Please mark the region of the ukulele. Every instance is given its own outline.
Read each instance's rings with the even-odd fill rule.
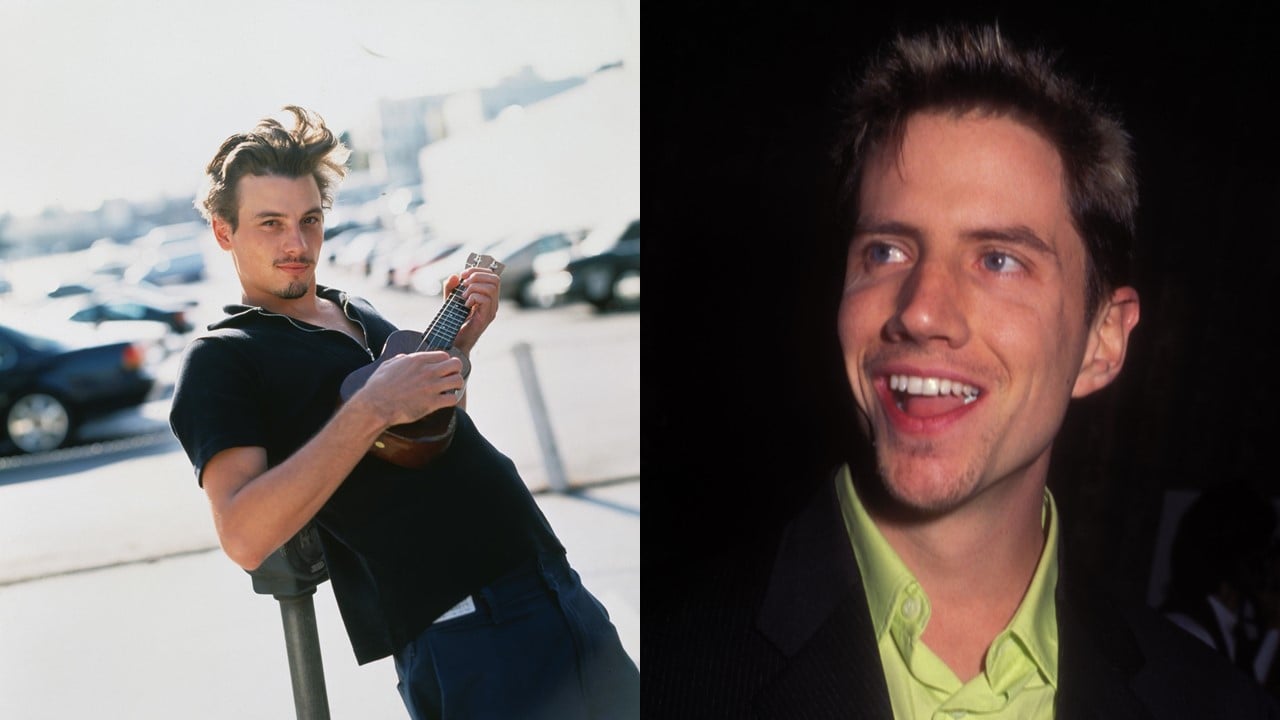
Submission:
[[[464,286],[460,283],[447,297],[426,331],[420,334],[411,330],[399,330],[389,335],[379,359],[347,375],[340,388],[340,403],[345,402],[360,389],[384,360],[400,354],[434,350],[448,350],[470,312],[463,298]],[[431,413],[415,421],[389,427],[377,439],[369,452],[382,459],[403,467],[420,469],[449,448],[456,424],[455,408],[450,406]],[[465,268],[480,267],[500,275],[505,265],[489,256],[472,253],[468,256]]]

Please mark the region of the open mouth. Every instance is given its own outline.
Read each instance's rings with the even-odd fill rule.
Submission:
[[[981,393],[977,387],[955,380],[943,378],[894,374],[888,377],[888,386],[895,404],[899,410],[913,417],[931,417],[941,415],[972,403],[977,400]]]

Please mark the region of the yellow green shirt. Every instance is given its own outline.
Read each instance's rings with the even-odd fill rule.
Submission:
[[[1033,720],[1053,717],[1053,703],[1058,677],[1058,646],[1055,592],[1058,572],[1056,506],[1046,487],[1042,521],[1047,528],[1045,547],[1027,593],[1008,626],[994,640],[987,652],[983,672],[964,684],[921,640],[932,610],[927,595],[869,517],[855,491],[847,466],[835,479],[843,515],[863,581],[895,717],[904,720],[953,720],[964,718]]]

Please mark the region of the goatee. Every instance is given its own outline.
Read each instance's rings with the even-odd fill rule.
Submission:
[[[303,282],[292,282],[283,289],[276,292],[275,294],[278,298],[288,300],[296,299],[306,295],[309,286]]]

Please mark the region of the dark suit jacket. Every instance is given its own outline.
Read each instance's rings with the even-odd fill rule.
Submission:
[[[833,483],[827,481],[809,504],[773,539],[740,549],[722,562],[710,562],[701,582],[682,589],[676,602],[657,603],[657,613],[646,617],[643,717],[662,720],[699,719],[805,718],[892,719],[891,707],[858,568],[841,518]],[[1280,711],[1268,695],[1208,647],[1146,607],[1118,601],[1093,591],[1063,564],[1058,590],[1060,657],[1057,718],[1171,718],[1240,720],[1246,718],[1280,718]]]

